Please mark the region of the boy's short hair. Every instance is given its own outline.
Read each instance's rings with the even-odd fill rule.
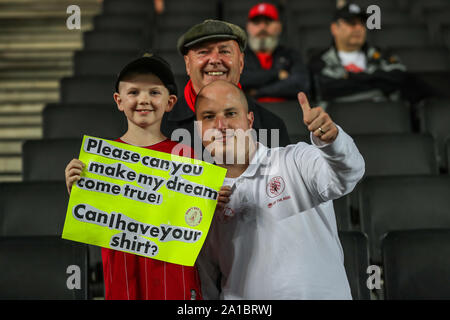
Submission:
[[[115,91],[119,93],[119,83],[126,77],[133,74],[153,74],[157,76],[168,90],[170,94],[177,95],[177,88],[171,68],[168,62],[161,57],[157,55],[149,53],[145,53],[143,56],[130,62],[126,65],[123,68],[118,75],[115,85]]]

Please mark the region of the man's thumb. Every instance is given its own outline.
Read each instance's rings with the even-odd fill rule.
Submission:
[[[299,92],[297,97],[302,110],[304,116],[309,113],[309,112],[311,109],[310,105],[306,96],[303,92]]]

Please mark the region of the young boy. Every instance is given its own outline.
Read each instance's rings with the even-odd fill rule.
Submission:
[[[128,130],[123,136],[115,140],[124,143],[162,152],[171,153],[177,143],[167,138],[161,133],[160,128],[163,115],[171,110],[177,101],[176,86],[172,72],[168,63],[159,56],[146,54],[142,57],[131,62],[124,67],[117,78],[115,92],[113,96],[119,110],[125,113],[128,123]],[[102,255],[105,290],[105,299],[175,299],[179,300],[194,299],[202,299],[197,268],[178,265],[106,248],[102,248]],[[74,159],[66,166],[66,183],[69,194],[73,183],[79,179],[84,165],[80,160]],[[190,147],[184,146],[177,155],[193,157],[194,153]]]

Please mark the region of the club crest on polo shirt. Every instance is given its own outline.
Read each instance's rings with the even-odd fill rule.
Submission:
[[[197,207],[192,207],[188,209],[185,214],[185,220],[188,225],[192,227],[199,225],[202,219],[202,214],[201,210]]]
[[[284,179],[280,176],[276,176],[276,177],[271,178],[266,187],[266,192],[269,197],[273,198],[280,195],[284,191],[285,187],[285,183]]]

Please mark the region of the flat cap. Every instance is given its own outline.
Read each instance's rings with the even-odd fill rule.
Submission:
[[[208,19],[192,27],[177,40],[177,49],[183,56],[188,52],[189,48],[204,41],[215,40],[236,40],[242,52],[245,50],[247,42],[247,36],[244,30],[238,26],[224,21]]]

